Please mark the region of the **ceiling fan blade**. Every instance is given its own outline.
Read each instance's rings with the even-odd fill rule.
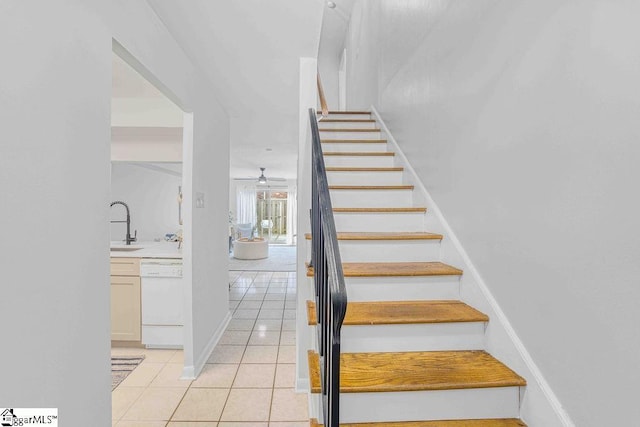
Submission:
[[[265,168],[260,166],[260,176],[256,177],[238,178],[233,178],[233,180],[238,181],[254,181],[260,185],[264,185],[270,182],[286,182],[287,179],[279,177],[271,177],[265,176]]]

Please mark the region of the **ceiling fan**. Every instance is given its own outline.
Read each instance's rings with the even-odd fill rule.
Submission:
[[[263,185],[273,181],[274,183],[275,181],[282,182],[286,182],[286,178],[279,178],[267,177],[263,174],[266,168],[262,167],[260,167],[260,169],[261,173],[259,177],[255,178],[256,177],[246,178],[235,178],[235,180],[242,181],[257,181],[258,184],[262,184]]]

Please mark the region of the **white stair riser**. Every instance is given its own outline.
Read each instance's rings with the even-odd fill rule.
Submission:
[[[353,302],[360,301],[394,301],[417,300],[454,300],[460,298],[460,281],[458,276],[429,276],[425,277],[345,277],[345,284],[349,301]]]
[[[357,121],[349,122],[323,122],[322,120],[318,122],[319,130],[330,129],[377,129],[378,127],[376,122],[361,122]],[[368,118],[357,118],[355,119],[335,119],[338,120],[368,120]]]
[[[340,259],[344,262],[417,262],[440,261],[440,239],[430,239],[428,240],[337,240],[340,247]],[[306,239],[306,259],[311,259],[311,239]]]
[[[395,213],[350,213],[334,212],[334,218],[337,231],[344,232],[401,232],[426,231],[424,227],[425,213],[421,212]]]
[[[325,166],[330,167],[394,167],[394,156],[324,156]]]
[[[329,185],[399,185],[403,184],[403,178],[402,171],[389,171],[385,172],[365,171],[360,172],[356,171],[327,171],[327,177]]]
[[[412,207],[412,200],[413,190],[332,190],[330,192],[332,205],[334,208],[339,207]]]
[[[459,322],[453,323],[383,325],[343,325],[341,329],[341,353],[378,352],[444,351],[465,350],[485,350],[484,338],[485,322]],[[318,336],[320,330],[318,325],[310,325],[313,347],[318,352]]]
[[[320,136],[321,140],[328,139],[382,139],[380,130],[361,131],[347,131],[343,132],[339,131],[320,131]]]
[[[501,387],[491,388],[400,392],[370,393],[340,393],[340,423],[353,423],[391,421],[407,421],[457,419],[500,418],[517,418],[519,414],[519,387]]]
[[[339,245],[342,262],[415,262],[440,261],[440,240],[416,240],[362,241],[340,240]]]
[[[362,113],[360,114],[329,114],[323,118],[326,119],[336,119],[340,120],[355,119],[371,119],[373,118],[370,113]],[[318,113],[318,117],[322,122],[323,117],[319,114]]]
[[[334,143],[328,142],[323,142],[322,145],[323,152],[384,152],[388,151],[388,143],[378,143],[380,142],[371,143],[353,142],[355,143],[338,142]]]
[[[459,323],[415,324],[387,325],[373,325],[343,326],[341,332],[341,352],[390,352],[423,351],[480,350],[484,350],[484,338],[485,322],[461,322]]]
[[[339,249],[342,262],[419,262],[438,261],[441,259],[440,252],[440,240],[432,239],[434,240],[388,240],[390,241],[378,240],[363,241],[355,240],[339,240]],[[306,245],[306,258],[311,259],[311,240],[308,238]]]

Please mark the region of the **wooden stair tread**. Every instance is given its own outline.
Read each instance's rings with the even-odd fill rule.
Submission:
[[[471,351],[396,352],[380,353],[342,353],[340,367],[340,393],[369,392],[390,392],[461,389],[525,386],[527,382],[516,373],[484,351],[475,350]],[[308,354],[311,388],[312,393],[320,393],[319,356],[315,351],[309,350]]]
[[[385,240],[442,240],[443,236],[440,234],[425,232],[338,232],[337,235],[338,240],[362,240],[366,241]],[[311,233],[306,233],[304,237],[308,240],[312,239]]]
[[[380,129],[376,128],[372,128],[368,129],[364,128],[330,128],[326,129],[319,129],[320,132],[373,132],[380,132]]]
[[[427,209],[424,207],[375,207],[371,208],[367,207],[359,208],[346,207],[344,208],[333,208],[334,213],[413,213],[411,212],[425,213]]]
[[[376,262],[372,263],[342,263],[344,277],[402,277],[433,276],[462,275],[462,270],[440,262]],[[306,275],[313,276],[313,268],[309,268]]]
[[[350,111],[330,111],[332,110],[328,111],[328,114],[346,114],[344,115],[353,114],[369,114],[370,116],[371,112],[369,111],[356,111],[358,110]],[[322,111],[318,111],[315,113],[319,114],[322,114]]]
[[[485,322],[489,320],[488,316],[460,301],[438,300],[434,301],[385,301],[363,302],[349,302],[347,308],[343,325],[374,325],[407,324],[446,323],[477,322]],[[315,302],[307,301],[308,325],[317,325],[316,308]]]
[[[360,143],[364,144],[365,143],[370,144],[368,143],[379,144],[386,144],[388,140],[384,139],[321,139],[321,143],[340,143],[338,144],[345,143]]]
[[[455,420],[414,421],[394,422],[349,423],[341,423],[339,427],[528,427],[522,420],[510,418],[512,419],[477,419]],[[325,427],[318,423],[317,419],[310,419],[310,427]]]
[[[411,185],[333,185],[328,187],[330,191],[331,190],[413,190],[415,186]]]
[[[404,167],[326,167],[326,172],[393,172],[404,171]]]
[[[323,118],[318,121],[321,123],[372,123],[376,121],[375,119],[329,119]]]
[[[388,262],[384,263],[344,263],[343,268],[345,276],[354,277],[402,276],[428,276],[451,275],[461,275],[463,271],[452,266],[439,262]]]
[[[395,152],[323,152],[324,157],[325,156],[395,156]]]

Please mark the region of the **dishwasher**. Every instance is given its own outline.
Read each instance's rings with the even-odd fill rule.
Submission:
[[[183,348],[183,329],[184,321],[183,306],[184,290],[182,276],[182,259],[142,259],[140,264],[142,314],[142,343],[148,348]]]

